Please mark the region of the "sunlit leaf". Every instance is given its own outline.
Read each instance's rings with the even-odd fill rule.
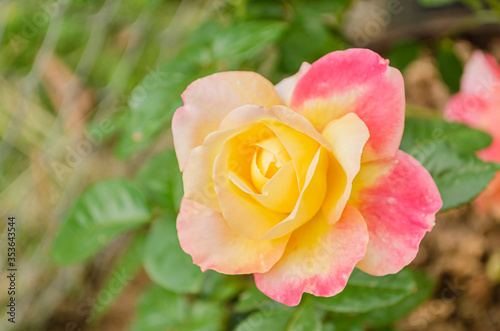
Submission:
[[[132,331],[160,331],[171,330],[194,331],[219,331],[223,329],[222,325],[223,313],[218,303],[198,300],[190,303],[186,298],[177,294],[158,287],[153,287],[146,291],[140,298],[135,320],[131,328]]]
[[[263,331],[274,331],[278,330],[297,331],[317,331],[321,330],[321,324],[313,305],[310,302],[306,301],[296,307],[289,307],[280,304],[270,305],[262,309],[251,314],[237,326],[236,331],[250,331],[254,330]]]
[[[445,40],[438,51],[437,58],[437,62],[439,71],[444,81],[452,93],[457,93],[460,89],[460,79],[462,75],[463,69],[463,64],[455,52],[453,48],[453,41]]]
[[[153,156],[153,157],[141,167],[136,176],[137,182],[144,190],[148,199],[154,204],[173,212],[178,212],[183,193],[182,175],[179,169],[175,153],[172,149]]]
[[[175,215],[171,214],[166,215],[154,221],[146,240],[143,259],[146,271],[154,282],[171,291],[182,293],[194,293],[200,290],[202,282],[203,274],[198,266],[194,265],[190,256],[184,252],[180,246],[177,234],[175,222]]]
[[[408,296],[415,290],[416,286],[415,282],[409,270],[405,269],[394,275],[380,276],[371,276],[357,269],[355,269],[350,277],[347,285],[342,292],[332,297],[317,297],[313,298],[313,302],[321,308],[330,311],[336,312],[357,313],[370,311],[391,306]]]
[[[415,157],[430,173],[439,189],[443,202],[442,210],[450,209],[469,202],[485,189],[496,173],[500,168],[498,164],[483,162],[475,155],[475,151],[486,147],[491,143],[491,139],[486,133],[473,129],[461,124],[429,119],[407,117],[403,137],[400,148]]]
[[[108,179],[94,184],[86,189],[71,208],[64,218],[61,226],[53,244],[52,255],[56,262],[62,264],[69,264],[79,262],[88,258],[112,239],[118,235],[147,223],[151,216],[145,198],[132,182],[126,179]]]

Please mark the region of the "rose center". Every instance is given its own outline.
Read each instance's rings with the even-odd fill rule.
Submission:
[[[286,162],[290,161],[290,156],[278,138],[274,137],[254,144],[255,148],[256,147],[252,162],[251,171],[252,180],[256,188],[260,191],[265,184],[271,179]]]

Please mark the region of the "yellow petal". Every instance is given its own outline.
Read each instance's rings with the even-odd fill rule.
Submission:
[[[261,107],[247,105],[235,109],[224,118],[220,126],[220,130],[225,130],[241,126],[250,122],[277,121],[277,126],[287,126],[315,140],[328,150],[331,150],[330,144],[315,128],[305,117],[286,107],[282,106],[273,106],[267,110]],[[262,138],[257,140],[265,140]]]
[[[283,213],[290,213],[292,212],[299,197],[298,186],[296,180],[295,170],[291,161],[287,161],[278,171],[262,188],[262,193],[254,192],[251,187],[241,178],[233,172],[229,171],[229,179],[244,192],[250,195],[263,206],[272,210],[273,211]]]
[[[233,161],[234,154],[239,153],[233,153],[239,144],[233,140],[225,143],[215,161],[214,168],[214,178],[215,186],[222,213],[229,226],[241,235],[249,239],[258,239],[270,229],[281,221],[286,218],[287,214],[275,212],[257,202],[249,192],[253,191],[248,184],[246,188],[248,192],[235,185],[245,181],[235,183],[229,177],[231,172],[244,179],[243,171],[236,172],[237,169],[229,169],[229,163]]]
[[[184,196],[189,199],[209,207],[215,210],[220,211],[219,201],[214,186],[214,163],[216,158],[225,142],[232,138],[236,137],[242,133],[249,132],[250,136],[245,139],[253,139],[252,143],[256,141],[272,137],[275,134],[265,126],[263,124],[256,128],[255,122],[263,118],[270,117],[264,107],[253,105],[246,105],[237,108],[230,112],[226,118],[235,118],[239,119],[238,125],[221,127],[219,131],[213,132],[207,135],[202,145],[194,148],[190,153],[183,172]],[[256,147],[252,147],[247,144],[243,144],[236,147],[237,155],[240,159],[240,164],[250,163]],[[251,179],[250,173],[244,173],[247,169],[243,167],[238,167],[240,177]]]
[[[290,157],[279,139],[274,136],[274,137],[255,143],[255,145],[259,147],[256,152],[252,161],[251,172],[255,187],[261,192],[263,186],[275,175],[282,165],[291,160]]]
[[[255,153],[253,159],[252,158],[251,170],[251,174],[253,183],[256,188],[260,193],[262,189],[262,188],[269,180],[270,179],[264,176],[264,175],[267,169],[264,170],[264,174],[262,173],[261,169],[262,168],[257,165],[257,157],[258,153]]]
[[[262,189],[262,196],[256,198],[262,203],[262,204],[275,211],[291,213],[299,197],[297,178],[293,164],[294,163],[288,160],[264,186]]]
[[[330,166],[327,179],[328,183],[328,191],[326,195],[323,210],[330,224],[337,222],[351,194],[352,184],[353,179],[358,173],[360,169],[362,151],[369,137],[369,132],[364,122],[355,113],[350,113],[338,119],[331,121],[325,128],[322,135],[329,141],[332,147],[332,153],[330,159]]]
[[[297,181],[301,190],[304,187],[309,166],[317,151],[320,145],[318,142],[304,134],[293,129],[288,126],[282,124],[275,121],[269,121],[265,123],[274,132],[285,148],[290,156],[297,173]]]
[[[255,144],[263,149],[262,153],[267,150],[268,154],[274,155],[274,159],[278,167],[279,167],[290,160],[290,157],[287,151],[281,142],[277,137],[272,137],[274,138],[267,139],[263,141],[258,142]],[[268,167],[266,167],[265,173]]]
[[[214,170],[215,191],[217,192],[221,210],[230,227],[246,238],[262,240],[281,237],[292,231],[312,218],[321,207],[326,191],[326,176],[328,165],[328,155],[331,148],[330,143],[302,116],[285,107],[278,106],[272,107],[267,111],[248,106],[236,109],[227,116],[221,123],[220,130],[238,127],[249,122],[255,122],[250,135],[241,134],[225,144],[216,160]],[[276,212],[266,207],[255,198],[253,194],[260,194],[254,184],[251,175],[252,161],[255,156],[255,143],[271,138],[277,137],[290,157],[296,174],[297,191],[301,192],[291,213]],[[265,127],[271,132],[270,136],[261,126]],[[239,150],[250,151],[241,155]],[[261,188],[264,193],[265,183]],[[286,210],[283,206],[278,210]]]
[[[193,258],[193,263],[199,265],[202,270],[212,269],[225,274],[242,274],[266,272],[281,258],[289,236],[285,236],[276,240],[268,241],[262,241],[250,240],[239,235],[228,226],[221,213],[188,199],[183,199],[177,221],[177,229],[180,243],[183,250]]]
[[[209,134],[218,130],[221,122],[225,116],[238,107],[246,105],[257,105],[267,108],[282,103],[271,82],[256,73],[250,72],[234,72],[218,73],[199,79],[189,85],[182,95],[184,106],[178,109],[175,113],[172,120],[172,130],[175,148],[182,172],[192,149],[203,144],[205,137]]]
[[[321,207],[326,193],[327,188],[326,177],[328,165],[328,158],[326,149],[319,147],[311,163],[306,176],[304,188],[301,192],[293,211],[289,216],[270,230],[259,239],[264,240],[275,239],[287,234],[296,229],[311,219],[318,211]]]
[[[190,153],[188,161],[185,166],[183,174],[184,192],[184,197],[209,207],[215,210],[220,211],[219,203],[217,197],[214,187],[213,174],[213,165],[220,149],[226,141],[249,129],[252,124],[222,131],[217,131],[208,135],[203,145],[194,148]]]
[[[272,299],[290,306],[295,306],[300,302],[303,292],[311,293],[317,296],[332,296],[342,291],[357,262],[364,257],[368,239],[367,227],[360,212],[347,205],[340,221],[333,225],[328,224],[323,214],[319,212],[307,224],[293,232],[282,257],[267,273],[255,273],[255,281],[258,288]]]

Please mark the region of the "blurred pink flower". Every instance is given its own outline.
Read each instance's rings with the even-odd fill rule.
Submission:
[[[493,138],[492,143],[489,147],[478,152],[478,156],[485,161],[496,162],[500,162],[500,67],[492,56],[486,55],[479,51],[476,51],[465,67],[464,73],[461,79],[461,91],[450,98],[445,110],[445,116],[447,120],[463,123],[475,128],[480,129],[490,134]],[[474,202],[479,211],[486,215],[488,213],[500,219],[500,173],[499,172],[488,186],[486,190],[482,192]]]

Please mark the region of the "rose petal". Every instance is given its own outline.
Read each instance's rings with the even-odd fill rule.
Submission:
[[[303,189],[295,204],[294,210],[289,215],[273,211],[256,201],[252,200],[251,188],[243,184],[245,180],[239,181],[230,175],[231,152],[236,149],[231,140],[223,148],[215,162],[214,172],[215,190],[217,194],[222,212],[229,225],[238,233],[250,239],[270,240],[283,236],[300,226],[314,215],[321,206],[326,190],[327,151],[321,147],[310,162]],[[279,196],[283,197],[283,191]]]
[[[215,160],[225,142],[239,134],[248,130],[254,125],[253,121],[267,115],[267,111],[263,107],[252,105],[245,105],[233,111],[245,113],[248,121],[240,123],[240,125],[227,128],[209,134],[202,145],[194,148],[190,155],[183,174],[184,190],[185,197],[192,200],[205,205],[212,209],[220,211],[217,195],[214,188],[213,173],[213,168]],[[252,155],[253,149],[248,150],[238,150],[243,154],[248,154]]]
[[[480,212],[484,214],[490,214],[495,218],[500,220],[500,172],[497,172],[493,180],[489,183],[487,187],[478,197],[474,202]]]
[[[486,98],[495,94],[496,94],[500,86],[500,68],[495,59],[490,55],[486,55],[480,51],[476,51],[468,62],[464,69],[464,72],[461,79],[461,92],[479,97]]]
[[[500,122],[500,113],[497,108],[500,103],[500,67],[492,56],[486,55],[479,51],[476,51],[465,67],[461,82],[461,92],[453,96],[449,101],[445,109],[445,118],[449,120],[463,123],[478,129],[484,130],[492,136],[493,140],[491,145],[477,153],[480,158],[485,161],[500,162],[500,130],[497,129]],[[490,213],[495,217],[500,218],[500,176],[498,173],[493,180],[474,202],[475,205],[479,211],[485,214]]]
[[[316,141],[328,150],[332,150],[329,143],[315,128],[305,117],[286,107],[278,105],[270,108],[266,111],[265,109],[257,110],[250,107],[240,107],[230,112],[223,120],[220,126],[220,130],[225,130],[235,128],[250,122],[262,121],[266,123],[274,123],[278,131],[281,126],[289,127]],[[261,136],[259,140],[264,140]],[[260,113],[256,115],[258,111]]]
[[[356,267],[372,275],[382,275],[396,273],[411,262],[416,256],[420,242],[426,232],[431,230],[434,224],[435,215],[443,205],[437,187],[427,170],[415,159],[399,150],[392,160],[378,161],[362,165],[361,169],[353,184],[353,193],[350,201],[362,214],[368,227],[369,239],[365,257]]]
[[[258,288],[265,294],[273,299],[286,305],[293,306],[299,303],[304,292],[313,294],[317,296],[333,296],[343,290],[355,265],[364,255],[368,238],[366,226],[360,213],[354,208],[347,205],[340,220],[335,225],[330,225],[320,211],[315,217],[293,233],[287,245],[285,252],[281,258],[267,273],[255,273],[255,281]]]
[[[281,222],[275,223],[278,215],[271,216],[272,220],[268,222],[258,221],[259,225],[249,228],[247,222],[252,218],[257,216],[255,211],[248,211],[248,216],[242,216],[243,206],[239,206],[234,193],[227,189],[221,189],[219,193],[219,200],[221,204],[227,206],[226,210],[222,209],[225,217],[230,225],[239,233],[252,239],[257,239],[260,233],[262,239],[271,239],[276,238],[292,231],[301,225],[314,215],[323,203],[326,186],[326,167],[327,163],[326,152],[331,149],[330,143],[320,134],[316,131],[310,122],[302,116],[283,106],[274,106],[269,109],[267,116],[257,117],[252,119],[265,123],[278,137],[292,159],[296,172],[301,194],[292,213],[286,217],[282,218]],[[247,123],[250,116],[247,112],[252,109],[240,107],[228,114],[221,124],[221,129],[229,129]],[[314,158],[317,154],[319,146],[323,150],[316,161],[312,164]],[[262,232],[265,228],[273,224],[266,232]],[[241,204],[247,203],[241,200]],[[259,214],[264,215],[262,210]]]
[[[205,141],[204,145],[194,148],[190,154],[183,173],[184,192],[184,196],[189,199],[207,206],[212,209],[220,211],[219,203],[215,189],[213,178],[213,165],[218,154],[223,145],[227,140],[248,128],[247,126],[234,129],[215,132],[209,135]]]
[[[259,105],[266,108],[281,104],[281,99],[270,82],[258,74],[251,72],[221,72],[197,80],[188,86],[182,96],[185,105],[176,110],[172,120],[172,130],[175,148],[181,171],[183,170],[192,149],[201,145],[208,134],[219,129],[220,122],[232,109],[248,104]]]
[[[486,55],[477,50],[465,67],[461,82],[461,92],[453,96],[449,101],[445,109],[445,118],[450,121],[454,121],[462,123],[487,132],[493,137],[493,141],[491,145],[478,153],[479,157],[486,161],[500,162],[500,130],[498,130],[498,123],[500,123],[500,113],[497,108],[500,103],[500,68],[493,57]]]
[[[200,266],[203,271],[210,269],[226,274],[243,274],[267,271],[282,257],[289,235],[275,240],[260,241],[250,240],[239,235],[228,226],[220,213],[205,206],[184,198],[181,204],[181,208],[177,220],[177,227],[180,243],[183,250],[192,256],[194,263]]]
[[[251,170],[251,174],[252,182],[257,191],[261,191],[263,186],[269,181],[269,178],[265,177],[262,173],[261,169],[257,164],[257,153],[255,153],[253,159],[252,158]],[[267,171],[267,168],[262,170]],[[250,190],[253,192],[252,188]]]
[[[284,220],[277,224],[262,236],[259,240],[265,240],[278,238],[293,231],[311,219],[321,207],[323,203],[327,188],[326,178],[328,163],[327,151],[322,147],[320,147],[310,164],[308,171],[305,177],[305,183],[303,188],[292,212]]]
[[[281,99],[284,105],[288,107],[289,106],[293,91],[299,79],[308,71],[311,66],[308,62],[303,62],[298,72],[294,75],[286,78],[279,82],[275,87],[275,88]]]
[[[281,166],[290,161],[290,156],[281,142],[277,137],[275,137],[262,141],[256,142],[255,145],[261,147],[256,151],[252,160],[251,171],[252,178],[257,189],[261,191],[263,187],[274,174],[278,171]]]
[[[291,213],[293,210],[299,197],[298,185],[296,179],[295,170],[291,161],[287,161],[278,171],[262,188],[262,192],[261,194],[254,192],[250,186],[234,172],[229,171],[229,179],[244,192],[250,195],[262,205],[267,208],[280,213]]]
[[[476,128],[485,128],[489,119],[489,106],[487,100],[481,97],[477,96],[459,93],[450,98],[445,109],[445,118],[450,121],[463,123]]]
[[[322,131],[331,120],[339,118],[350,112],[356,113],[363,121],[369,129],[370,135],[363,154],[363,160],[367,161],[385,157],[392,157],[398,149],[403,132],[405,103],[403,78],[398,70],[388,66],[388,62],[372,51],[365,49],[348,49],[350,50],[333,52],[313,63],[311,67],[297,83],[291,99],[290,108],[305,116],[318,130]]]
[[[500,112],[497,110],[500,103],[500,95],[491,96],[488,100],[484,98],[462,93],[459,93],[450,98],[445,109],[445,118],[450,121],[462,123],[489,133],[493,139],[492,144],[486,148],[478,152],[478,156],[485,161],[496,162],[500,162],[500,131],[497,123],[500,123]],[[498,90],[500,94],[500,89]]]
[[[280,122],[273,121],[268,124],[266,124],[276,135],[281,142],[288,153],[295,168],[300,191],[304,188],[307,173],[309,169],[309,165],[316,154],[320,145],[318,142],[306,135],[285,125]]]
[[[339,119],[331,121],[326,127],[323,132],[323,136],[330,142],[333,151],[332,156],[335,160],[330,160],[327,183],[328,190],[326,195],[324,204],[322,209],[331,224],[335,223],[339,219],[351,193],[352,181],[359,171],[363,148],[370,136],[368,129],[362,120],[355,113],[349,113]]]
[[[263,234],[286,218],[287,214],[273,211],[267,208],[254,199],[247,191],[256,192],[249,184],[251,181],[245,173],[249,171],[245,167],[245,165],[249,168],[250,163],[245,152],[247,147],[253,143],[248,140],[253,136],[257,136],[266,129],[269,130],[263,123],[253,124],[251,129],[232,139],[227,141],[222,147],[214,163],[213,177],[216,191],[222,213],[228,224],[231,228],[244,237],[255,240],[260,238]],[[232,176],[232,181],[230,175],[232,172],[238,176]],[[235,179],[241,178],[241,182]],[[244,182],[247,186],[242,186]]]

